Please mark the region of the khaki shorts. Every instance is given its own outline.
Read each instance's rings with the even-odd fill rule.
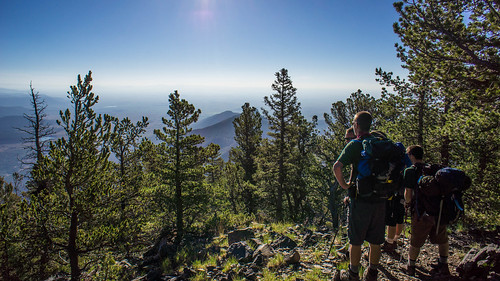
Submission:
[[[423,246],[428,236],[430,241],[433,244],[444,244],[448,242],[447,227],[446,225],[440,225],[436,235],[436,226],[437,218],[433,216],[425,215],[420,218],[414,213],[411,224],[411,237],[410,242],[411,246],[419,248]]]

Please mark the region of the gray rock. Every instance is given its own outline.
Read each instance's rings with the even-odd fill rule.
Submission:
[[[475,249],[471,249],[467,254],[462,260],[458,266],[456,270],[462,278],[474,277],[481,278],[486,278],[491,272],[495,272],[500,270],[500,247],[493,245],[489,245],[479,250]]]
[[[162,270],[158,268],[155,268],[150,271],[149,271],[147,275],[146,280],[150,281],[154,281],[161,280]]]
[[[288,264],[298,264],[300,261],[300,254],[296,251],[292,251],[294,252],[287,256],[286,256],[284,261]]]
[[[266,244],[262,244],[264,245],[260,245],[255,251],[253,255],[254,259],[257,255],[261,255],[267,258],[274,256],[274,254],[275,254],[273,249],[270,245]]]
[[[273,249],[281,249],[285,248],[290,249],[295,249],[293,248],[297,247],[297,243],[288,237],[282,235],[282,236],[272,243],[271,245]]]
[[[236,242],[232,244],[229,247],[226,255],[235,257],[238,261],[243,262],[251,261],[249,260],[252,258],[253,252],[250,247],[245,243],[247,242]]]
[[[256,248],[261,245],[263,244],[261,240],[257,238],[252,238],[248,240],[249,245],[254,248]]]
[[[254,237],[254,233],[252,229],[250,228],[246,228],[244,229],[236,230],[229,233],[228,234],[228,244],[230,245],[237,242],[244,241],[246,240]]]

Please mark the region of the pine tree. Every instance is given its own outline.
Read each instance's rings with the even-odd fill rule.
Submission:
[[[167,185],[173,188],[175,206],[176,222],[176,232],[177,230],[176,242],[179,244],[184,233],[185,219],[186,212],[191,219],[197,215],[200,210],[199,205],[207,199],[206,189],[203,185],[204,173],[205,173],[204,166],[207,160],[207,154],[205,149],[200,145],[204,142],[204,138],[199,135],[189,133],[193,130],[190,126],[198,120],[201,110],[197,109],[187,101],[180,98],[180,94],[176,91],[169,95],[169,110],[167,113],[169,118],[162,118],[163,122],[166,126],[161,130],[156,129],[154,132],[158,139],[162,141],[161,146],[161,150],[164,156],[161,162],[162,177]]]
[[[111,143],[111,152],[113,152],[117,160],[117,172],[119,183],[118,187],[115,193],[116,198],[113,201],[117,203],[116,209],[119,210],[115,220],[118,227],[118,251],[125,249],[127,257],[132,249],[141,243],[140,235],[143,230],[142,226],[146,223],[147,215],[143,201],[143,195],[142,182],[144,175],[140,160],[140,156],[139,145],[141,136],[144,134],[149,123],[147,117],[142,117],[142,120],[133,124],[129,118],[123,118],[121,121],[114,117],[112,121],[113,127],[113,135]]]
[[[64,250],[69,261],[71,272],[71,280],[79,280],[83,264],[96,262],[92,255],[107,249],[113,238],[115,226],[109,222],[109,199],[114,187],[113,173],[108,160],[109,154],[109,141],[111,134],[110,122],[100,115],[96,115],[92,108],[98,101],[98,98],[92,91],[90,70],[83,81],[79,74],[76,86],[72,86],[68,96],[72,104],[72,108],[60,113],[60,118],[57,122],[65,132],[65,136],[51,143],[49,154],[33,172],[35,180],[48,180],[48,187],[35,198],[42,203],[39,205],[48,217],[47,221],[50,235],[56,249]]]
[[[255,107],[250,107],[250,103],[245,103],[242,107],[242,113],[232,122],[235,129],[235,136],[234,138],[238,145],[230,151],[230,159],[236,164],[242,167],[244,171],[243,181],[247,183],[247,188],[243,192],[244,204],[245,202],[247,214],[255,214],[256,202],[255,186],[256,182],[254,178],[257,168],[256,157],[262,138],[262,128],[261,130],[262,120],[260,114]]]
[[[282,221],[284,217],[283,202],[285,194],[287,171],[286,157],[290,152],[290,147],[287,141],[289,139],[293,123],[300,111],[300,104],[297,100],[296,93],[297,89],[293,87],[292,80],[288,74],[288,70],[284,68],[274,74],[276,78],[271,88],[276,92],[269,96],[264,96],[264,102],[271,110],[262,109],[264,114],[268,120],[270,130],[269,135],[271,136],[276,155],[277,175],[276,193],[275,204],[277,220]]]
[[[398,23],[394,23],[394,30],[401,40],[402,45],[397,45],[398,56],[409,71],[412,83],[419,86],[424,80],[439,95],[441,114],[439,139],[442,141],[439,148],[442,164],[461,167],[471,174],[478,189],[491,191],[499,180],[500,167],[496,164],[500,156],[498,148],[500,144],[498,139],[500,119],[499,101],[500,91],[500,59],[498,31],[500,26],[500,4],[495,1],[468,1],[421,0],[397,2],[394,5],[400,16]],[[500,197],[498,192],[488,195],[472,190],[470,204],[479,204],[476,210],[492,210],[489,206]]]

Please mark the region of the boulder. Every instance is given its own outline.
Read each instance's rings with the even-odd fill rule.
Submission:
[[[260,245],[255,251],[253,255],[253,259],[254,258],[259,255],[261,255],[267,258],[274,256],[275,253],[274,252],[273,248],[268,244],[262,244],[264,245]]]
[[[250,228],[244,228],[246,229],[241,229],[233,231],[228,233],[228,244],[230,245],[236,242],[244,241],[246,240],[254,237],[254,233],[252,229]]]
[[[271,244],[272,248],[275,249],[281,249],[285,248],[290,249],[295,249],[293,248],[297,247],[297,243],[288,237],[282,235],[275,241]]]
[[[467,254],[462,260],[456,269],[459,274],[459,276],[465,279],[470,277],[483,278],[487,278],[491,273],[500,272],[500,247],[497,245],[489,245],[479,250],[475,249],[471,249]]]
[[[245,243],[247,242],[236,242],[232,244],[231,244],[228,249],[227,251],[227,255],[235,257],[238,261],[242,262],[246,262],[250,260],[252,258],[253,252],[250,247]]]
[[[286,256],[284,261],[288,264],[298,264],[300,261],[300,255],[297,251],[293,251],[292,253]]]

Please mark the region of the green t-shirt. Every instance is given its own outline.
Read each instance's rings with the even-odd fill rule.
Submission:
[[[353,140],[348,143],[344,148],[339,157],[337,161],[341,162],[343,165],[345,167],[351,164],[352,164],[351,180],[355,179],[358,173],[357,167],[361,157],[362,145],[362,143],[358,141]]]

